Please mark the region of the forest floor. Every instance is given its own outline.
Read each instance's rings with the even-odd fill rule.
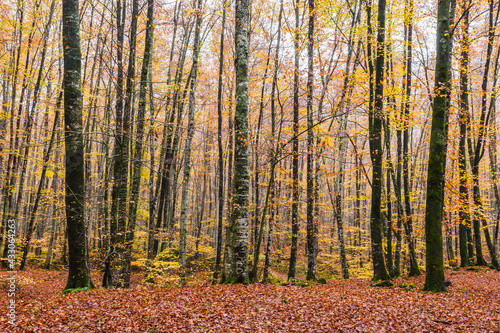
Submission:
[[[196,286],[161,288],[153,288],[141,282],[139,275],[133,279],[133,286],[130,290],[97,289],[60,296],[67,278],[67,272],[39,270],[17,272],[15,306],[17,328],[13,328],[8,322],[6,306],[9,302],[7,277],[11,274],[4,271],[0,272],[0,305],[3,312],[0,317],[0,332],[500,332],[500,273],[481,267],[475,271],[462,269],[458,271],[446,270],[446,278],[453,283],[448,293],[433,294],[422,292],[424,277],[395,279],[393,288],[371,288],[369,279],[336,280],[304,287],[289,285],[210,285],[208,281]],[[97,274],[93,280],[97,285],[100,280]]]

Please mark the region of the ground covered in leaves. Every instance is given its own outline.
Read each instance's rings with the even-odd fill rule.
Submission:
[[[137,282],[131,290],[99,289],[59,296],[66,282],[66,272],[36,270],[17,273],[16,310],[17,329],[13,329],[7,322],[6,309],[8,302],[6,272],[0,272],[0,302],[3,312],[0,318],[0,332],[500,332],[500,273],[489,270],[471,271],[462,269],[458,271],[447,270],[446,276],[453,284],[447,293],[431,294],[422,292],[424,277],[396,279],[392,288],[372,288],[368,279],[337,280],[305,287],[289,285],[207,285],[166,288],[152,288]]]

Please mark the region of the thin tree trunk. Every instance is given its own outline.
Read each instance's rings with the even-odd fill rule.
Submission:
[[[163,129],[163,136],[161,144],[159,167],[159,170],[154,194],[150,198],[149,208],[150,206],[148,241],[148,259],[153,259],[156,255],[158,247],[158,239],[155,238],[156,234],[161,223],[161,218],[162,214],[158,214],[162,209],[164,203],[165,191],[164,189],[166,180],[165,173],[166,153],[167,149],[165,148],[171,136],[172,128],[175,115],[174,109],[171,105],[171,91],[169,91],[165,109],[166,114]],[[173,19],[174,23],[172,40],[169,58],[169,64],[167,78],[167,86],[171,85],[172,66],[174,54],[174,49],[178,24],[178,17],[180,9],[180,2],[176,1],[175,7],[175,11]],[[171,108],[169,115],[168,110],[170,106]],[[179,55],[179,59],[182,59],[182,55]],[[159,219],[155,224],[155,218]],[[179,62],[183,65],[183,60]]]
[[[299,4],[300,0],[295,0],[295,20],[294,43],[294,73],[293,96],[293,128],[292,151],[292,204],[291,219],[292,227],[290,260],[289,264],[288,279],[291,280],[295,279],[296,271],[299,225],[298,217],[299,203],[299,138],[298,140],[299,132],[299,64],[300,55],[299,44],[299,29],[300,25],[299,16]]]
[[[53,191],[52,210],[51,232],[46,259],[44,266],[45,269],[49,269],[51,264],[52,254],[54,243],[56,240],[57,235],[56,231],[57,227],[57,216],[58,218],[57,209],[57,204],[60,198],[58,192],[58,182],[59,178],[57,174],[59,168],[55,168],[52,180]],[[59,150],[56,144],[55,149],[55,156],[54,160],[57,161],[59,160]],[[59,142],[60,138],[60,132],[56,129],[57,133],[56,142]],[[59,114],[60,103],[60,98],[57,104],[57,111]],[[58,96],[62,98],[61,94]]]
[[[318,250],[318,222],[315,218],[314,213],[314,187],[315,189],[313,170],[313,153],[314,145],[313,122],[314,66],[314,34],[315,12],[315,4],[314,0],[309,0],[309,16],[308,39],[308,69],[307,92],[307,170],[306,174],[307,178],[307,192],[306,196],[307,208],[307,238],[308,260],[307,280],[316,280],[316,266]]]
[[[200,32],[202,16],[202,0],[198,0],[196,11],[196,24],[193,45],[193,55],[190,79],[191,81],[190,86],[188,124],[188,130],[184,153],[184,168],[180,220],[180,241],[179,245],[180,271],[181,284],[185,286],[186,268],[187,233],[187,227],[186,223],[187,217],[187,207],[188,191],[191,168],[191,146],[194,133],[195,96],[198,65],[198,60],[200,45]]]
[[[372,254],[374,273],[373,280],[388,280],[389,278],[385,265],[382,243],[382,232],[381,227],[382,223],[381,206],[382,176],[382,146],[381,142],[382,138],[383,98],[384,51],[385,35],[385,20],[386,0],[380,0],[378,8],[378,26],[376,46],[376,58],[374,71],[375,75],[375,80],[372,86],[370,97],[369,128],[370,136],[370,152],[372,163],[372,194],[370,219],[372,248]],[[370,11],[366,15],[371,16],[371,9],[369,4]],[[367,59],[371,63],[371,55]],[[371,44],[368,47],[371,54]]]
[[[459,158],[458,162],[460,186],[459,187],[459,202],[460,206],[459,215],[459,235],[461,267],[469,266],[469,259],[467,233],[467,229],[470,229],[469,196],[468,192],[467,177],[466,139],[467,137],[467,116],[469,112],[468,81],[469,75],[468,67],[469,57],[469,48],[470,44],[468,31],[469,27],[469,1],[463,3],[462,36],[461,42],[460,71],[460,87],[459,110],[460,135],[459,144]]]
[[[495,34],[496,25],[500,11],[500,6],[498,7],[495,22],[493,18],[494,2],[490,2],[489,17],[488,40],[486,55],[486,59],[483,74],[481,101],[481,110],[478,136],[474,148],[473,157],[470,156],[471,160],[471,166],[473,181],[473,198],[476,208],[474,211],[474,225],[477,261],[476,265],[485,265],[486,262],[482,256],[481,245],[482,247],[480,228],[481,230],[480,222],[482,227],[490,254],[492,264],[496,269],[500,269],[500,265],[498,261],[496,252],[494,249],[490,234],[489,227],[487,222],[481,197],[479,182],[479,164],[484,154],[486,142],[485,136],[487,135],[486,130],[491,115],[487,108],[487,100],[488,94],[487,90],[489,74],[489,70]]]
[[[115,258],[111,255],[123,252],[118,247],[123,243],[126,220],[124,206],[121,202],[126,200],[126,175],[124,149],[125,141],[123,127],[123,50],[124,28],[124,15],[126,7],[126,1],[117,0],[116,14],[117,36],[117,69],[115,117],[115,139],[113,155],[113,184],[111,196],[111,213],[112,217],[110,223],[110,248],[106,257],[105,270],[103,277],[103,287],[114,286],[119,286],[121,281],[116,281],[119,268],[117,266],[111,273],[111,262],[115,260],[121,261],[121,257]]]
[[[234,139],[234,125],[232,111],[232,102],[233,86],[231,86],[230,93],[229,113],[228,118],[228,129],[229,133],[228,138],[228,146],[227,189],[227,203],[228,207],[227,212],[227,220],[230,221],[231,214],[232,210],[231,204],[232,200],[232,181],[233,161]],[[222,281],[224,281],[230,276],[231,272],[232,244],[232,235],[231,224],[226,229],[226,242],[224,252],[224,268],[222,276]]]
[[[409,261],[410,265],[409,270],[409,276],[416,276],[420,275],[420,271],[417,260],[415,248],[416,246],[413,236],[413,224],[410,194],[411,194],[409,162],[410,158],[409,147],[409,132],[410,106],[412,82],[412,46],[413,40],[412,36],[413,32],[413,21],[414,5],[413,0],[409,0],[408,7],[409,16],[406,24],[407,32],[407,42],[405,52],[406,56],[405,71],[405,90],[403,112],[403,161],[402,165],[403,169],[403,180],[405,212],[405,222],[404,229],[407,237],[409,253]]]
[[[265,69],[262,79],[261,95],[260,97],[258,122],[256,136],[254,147],[254,211],[253,215],[254,227],[254,235],[252,239],[254,246],[254,267],[251,272],[250,280],[256,280],[257,276],[252,275],[257,272],[256,268],[258,259],[258,254],[260,251],[261,232],[263,225],[261,220],[259,224],[260,191],[259,176],[260,176],[259,153],[259,145],[262,122],[264,107],[264,96],[267,76],[273,39],[271,38],[269,45]],[[270,28],[272,32],[272,24]]]
[[[216,260],[213,278],[214,283],[218,280],[219,273],[221,262],[223,238],[223,228],[224,206],[224,156],[222,138],[222,125],[223,121],[222,114],[222,95],[223,83],[224,61],[224,40],[225,32],[226,10],[226,0],[223,0],[223,12],[221,32],[220,43],[218,87],[217,101],[218,123],[218,132],[217,136],[218,146],[218,196],[217,235],[216,256]]]
[[[136,223],[131,220],[133,212],[126,208],[131,205],[131,201],[129,197],[129,189],[130,169],[131,165],[130,160],[131,154],[130,150],[132,138],[132,108],[135,80],[137,23],[139,12],[139,5],[138,0],[132,0],[132,7],[130,29],[128,66],[126,80],[126,88],[124,98],[122,133],[123,134],[120,146],[122,156],[120,163],[121,179],[119,191],[118,210],[122,215],[118,217],[117,229],[119,240],[115,245],[115,250],[117,254],[116,258],[111,264],[114,275],[113,285],[116,287],[126,288],[130,288],[130,265],[131,259],[129,255],[132,249],[128,249],[133,245],[128,241],[133,237],[129,226]],[[124,19],[125,15],[121,18]]]
[[[40,201],[41,195],[42,190],[45,183],[45,178],[49,160],[55,140],[57,126],[60,112],[58,108],[55,114],[51,137],[47,148],[44,154],[43,162],[43,166],[38,187],[33,206],[30,216],[28,225],[28,229],[23,242],[23,256],[21,261],[20,270],[24,270],[26,267],[26,262],[29,249],[30,245],[31,238],[35,228],[35,222],[37,209]]]
[[[125,239],[125,263],[126,267],[124,273],[125,287],[130,287],[130,270],[132,250],[139,198],[142,161],[142,153],[146,107],[146,98],[148,83],[148,73],[152,56],[154,5],[154,0],[148,0],[147,5],[147,19],[144,54],[143,59],[140,79],[139,102],[138,106],[137,123],[134,157],[133,172],[131,194],[129,205],[129,222],[127,227],[127,231]]]
[[[279,56],[281,37],[281,28],[283,12],[283,0],[280,1],[280,9],[278,21],[278,29],[276,50],[274,58],[274,71],[271,92],[271,134],[272,150],[270,155],[274,156],[277,149],[277,144],[279,141],[275,140],[275,129],[276,125],[275,121],[276,113],[275,115],[276,107],[276,94],[279,65]],[[269,225],[266,248],[265,260],[262,283],[266,283],[268,279],[269,273],[270,262],[272,242],[272,237],[274,226],[274,217],[275,213],[274,200],[275,196],[274,179],[271,188],[270,200],[271,210],[271,215],[269,221]],[[274,172],[269,176],[274,178]]]

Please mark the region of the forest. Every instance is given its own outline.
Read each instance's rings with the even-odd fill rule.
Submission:
[[[500,277],[499,250],[500,204],[497,133],[500,47],[500,1],[488,0],[271,0],[5,0],[0,5],[0,277],[2,312],[0,327],[13,332],[313,332],[451,331],[494,332],[500,328]]]

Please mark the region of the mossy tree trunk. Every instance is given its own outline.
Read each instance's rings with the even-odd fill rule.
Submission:
[[[227,220],[231,222],[232,204],[232,181],[233,163],[234,141],[234,121],[232,111],[232,99],[233,95],[234,85],[232,84],[229,90],[230,92],[230,96],[228,120],[228,155],[227,178]],[[232,252],[232,234],[231,225],[229,222],[229,226],[226,229],[222,276],[221,275],[221,280],[224,281],[228,280],[228,279],[231,274]]]
[[[231,230],[232,242],[231,246],[232,250],[230,281],[236,283],[247,283],[249,278],[248,273],[248,241],[249,225],[248,216],[249,194],[249,187],[250,177],[249,173],[248,138],[248,30],[250,25],[249,16],[249,0],[236,0],[235,17],[235,59],[236,81],[236,103],[234,129],[235,140],[234,147],[234,169],[231,214],[230,220]]]
[[[308,38],[308,69],[307,92],[307,180],[307,247],[308,261],[307,280],[316,280],[316,266],[318,250],[318,222],[314,215],[314,193],[315,183],[313,167],[313,151],[314,147],[313,118],[314,70],[314,34],[315,12],[315,4],[314,0],[309,0],[309,15]]]
[[[63,84],[64,96],[64,125],[65,133],[66,169],[65,177],[66,183],[66,195],[65,199],[66,205],[67,231],[69,262],[68,280],[64,290],[79,288],[92,288],[93,286],[90,275],[90,270],[88,262],[88,254],[87,233],[84,215],[85,192],[84,175],[83,123],[82,114],[81,67],[81,55],[79,31],[79,0],[63,0],[62,4],[63,28],[64,72]]]
[[[450,0],[442,0],[438,2],[436,45],[436,54],[435,81],[430,144],[428,166],[425,223],[426,249],[426,275],[424,289],[434,292],[447,291],[444,281],[442,224],[443,214],[443,202],[444,196],[443,187],[445,155],[445,134],[446,116],[449,107],[448,92],[450,88],[450,59],[449,55],[452,51],[450,46]]]
[[[375,68],[371,65],[371,74],[374,70],[375,78],[374,82],[370,84],[369,121],[369,139],[370,153],[372,164],[372,189],[370,218],[371,232],[372,255],[374,274],[373,280],[389,280],[389,275],[386,269],[382,244],[382,219],[381,208],[382,186],[382,131],[383,109],[383,82],[385,55],[384,57],[385,29],[385,20],[386,0],[380,0],[378,6],[378,25],[376,47],[376,55]],[[369,58],[370,63],[372,60],[371,52],[372,46],[370,41],[368,48],[370,53]],[[371,4],[368,4],[368,11],[367,15],[371,16]],[[371,20],[369,23],[369,30],[371,30]]]
[[[469,265],[469,257],[467,241],[467,230],[470,226],[469,199],[467,180],[466,138],[467,134],[467,116],[469,112],[468,79],[469,46],[470,44],[468,31],[469,27],[469,3],[464,1],[463,6],[462,32],[461,47],[461,53],[459,66],[460,80],[459,115],[460,136],[459,141],[459,154],[458,161],[460,186],[459,187],[459,201],[460,205],[459,216],[459,235],[461,266],[464,267]]]

